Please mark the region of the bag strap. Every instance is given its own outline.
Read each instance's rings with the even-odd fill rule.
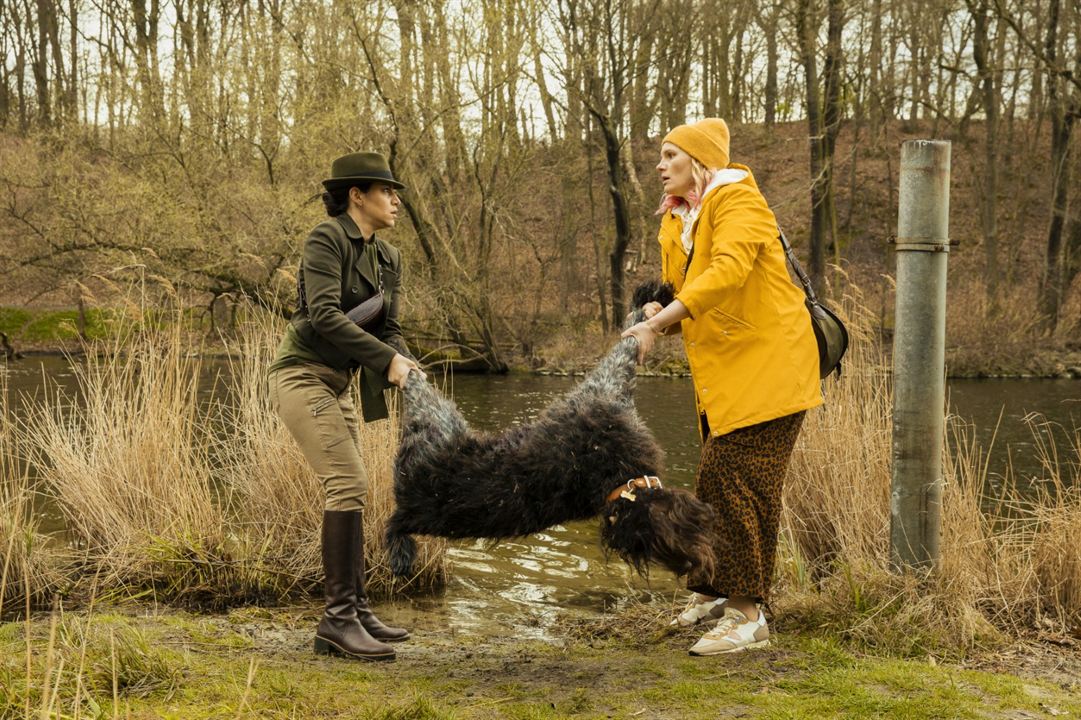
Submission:
[[[783,231],[778,224],[778,237],[781,243],[787,259],[793,268],[810,302],[817,305],[819,303],[809,277],[796,257],[794,252]],[[683,272],[684,278],[692,261],[696,245],[692,243]]]
[[[793,268],[810,302],[814,304],[818,304],[818,300],[814,291],[810,278],[804,270],[798,260],[782,229],[778,225],[778,236],[784,250],[787,259]]]

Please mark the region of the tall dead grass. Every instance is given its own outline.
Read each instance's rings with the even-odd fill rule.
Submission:
[[[229,397],[221,410],[225,423],[222,475],[224,485],[230,488],[239,535],[249,544],[245,553],[259,564],[261,570],[276,573],[278,594],[288,594],[294,585],[306,588],[321,580],[319,534],[323,505],[323,490],[297,446],[271,408],[267,391],[266,370],[273,358],[282,330],[281,323],[267,314],[248,307],[245,322],[230,345]],[[441,588],[446,583],[445,541],[435,538],[419,540],[417,574],[402,584],[390,572],[382,531],[393,510],[393,463],[400,435],[397,408],[392,406],[389,420],[360,424],[359,431],[369,482],[364,528],[369,592],[379,596],[406,587],[425,592]]]
[[[1048,428],[1034,420],[1031,429],[1044,458],[1044,477],[1034,485],[1008,470],[1006,487],[997,496],[988,496],[988,448],[979,447],[972,432],[955,417],[948,418],[944,465],[941,559],[936,571],[925,577],[895,574],[889,567],[891,408],[890,372],[857,296],[845,303],[853,339],[842,380],[827,382],[827,405],[809,415],[796,448],[786,486],[780,570],[785,590],[778,603],[789,619],[831,629],[868,646],[904,653],[946,652],[960,654],[1032,631],[1064,633],[1081,625],[1081,487],[1081,443],[1076,438],[1066,453],[1060,453]]]
[[[212,472],[211,449],[198,408],[201,362],[196,348],[190,348],[183,323],[170,321],[157,328],[140,315],[135,325],[122,328],[107,341],[90,345],[84,359],[72,364],[78,388],[77,397],[57,389],[25,420],[25,440],[46,489],[65,518],[67,529],[84,551],[87,567],[103,578],[102,586],[120,589],[151,589],[168,597],[196,599],[236,585],[235,563],[228,550],[225,516],[211,485]]]
[[[1043,375],[1050,369],[1045,360],[1033,352],[1034,348],[1051,346],[1043,336],[1044,332],[1039,314],[1033,311],[1035,288],[1025,284],[1001,282],[993,300],[988,296],[986,283],[980,276],[960,275],[955,278],[951,277],[950,298],[947,314],[947,352],[950,373],[961,376],[987,376],[1028,374]]]
[[[137,311],[105,341],[89,344],[85,360],[74,363],[78,394],[73,396],[55,389],[25,421],[21,437],[40,473],[42,484],[64,516],[75,546],[82,548],[82,577],[99,576],[99,586],[120,595],[153,593],[156,598],[216,607],[262,599],[281,599],[311,590],[322,581],[318,543],[323,491],[269,405],[264,374],[282,329],[266,319],[250,321],[240,332],[225,396],[208,405],[199,345],[194,344],[181,310],[171,316],[150,320],[147,312]],[[384,594],[394,589],[383,550],[382,529],[392,509],[391,465],[398,439],[397,420],[363,426],[361,433],[372,486],[366,524],[371,594]],[[431,591],[445,584],[444,543],[432,542],[421,545],[422,568],[408,585],[419,591]]]
[[[48,547],[43,536],[38,530],[38,524],[33,511],[33,490],[27,464],[20,457],[17,444],[14,422],[10,407],[6,368],[0,361],[0,617],[4,617],[4,611],[20,610],[26,601],[34,603],[56,588],[62,580],[61,559],[54,549]]]
[[[63,513],[76,544],[84,549],[84,575],[101,575],[100,586],[126,595],[152,591],[158,598],[216,606],[263,599],[281,599],[312,590],[321,580],[318,541],[323,492],[299,451],[270,408],[264,376],[282,328],[248,308],[249,321],[239,333],[224,396],[208,406],[203,400],[201,348],[193,344],[182,313],[151,322],[145,312],[131,313],[131,326],[118,328],[111,340],[89,345],[85,361],[76,364],[77,398],[55,391],[27,421],[23,434],[47,489]],[[361,434],[371,482],[366,527],[370,592],[378,596],[394,589],[383,550],[382,529],[393,508],[391,466],[398,438],[396,417],[387,422],[362,426]],[[421,592],[436,589],[445,584],[444,542],[421,543],[421,569],[408,585]]]

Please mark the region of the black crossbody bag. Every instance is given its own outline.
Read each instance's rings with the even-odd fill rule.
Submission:
[[[820,369],[820,377],[824,378],[835,371],[840,378],[841,370],[841,361],[847,350],[849,339],[848,331],[838,316],[817,299],[810,280],[797,259],[783,231],[778,226],[778,236],[782,244],[787,259],[793,268],[802,285],[807,297],[805,303],[809,311],[813,330],[818,344]]]
[[[367,299],[345,312],[346,317],[361,329],[370,333],[376,332],[380,327],[384,314],[384,290],[382,272],[377,256],[372,260],[377,276],[378,287],[376,293]],[[298,272],[297,276],[298,298],[298,306],[302,309],[307,309],[307,304],[302,272]]]

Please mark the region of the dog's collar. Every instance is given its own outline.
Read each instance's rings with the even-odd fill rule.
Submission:
[[[606,502],[612,502],[620,498],[626,499],[633,502],[636,498],[634,491],[636,489],[660,489],[663,487],[660,480],[657,476],[645,475],[628,480],[625,484],[616,487],[607,497]]]

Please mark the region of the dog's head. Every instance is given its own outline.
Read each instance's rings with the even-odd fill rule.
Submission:
[[[613,552],[643,575],[647,574],[650,563],[660,564],[678,576],[687,575],[712,577],[714,570],[713,548],[715,543],[717,518],[713,508],[685,490],[664,488],[636,489],[631,500],[620,496],[607,503],[603,512],[601,540],[606,553]]]

